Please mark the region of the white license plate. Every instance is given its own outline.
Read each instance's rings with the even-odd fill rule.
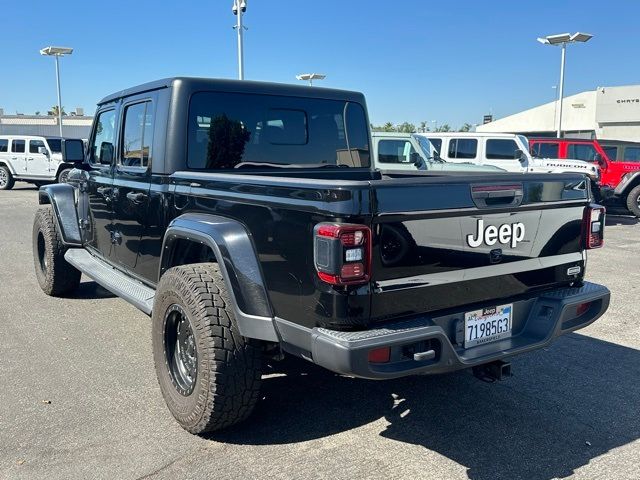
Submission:
[[[495,307],[487,308],[465,313],[465,348],[476,346],[496,341],[503,338],[511,336],[513,304],[508,304]]]

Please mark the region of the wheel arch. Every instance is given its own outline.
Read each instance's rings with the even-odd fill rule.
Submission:
[[[51,205],[60,231],[63,243],[69,246],[82,246],[82,242],[76,208],[74,189],[73,185],[65,184],[53,184],[40,187],[38,197],[40,205]]]
[[[640,184],[640,170],[631,175],[631,177],[627,181],[623,183],[619,183],[615,190],[615,196],[621,196],[626,197],[627,194],[634,188]]]
[[[245,337],[278,342],[279,338],[275,329],[271,304],[268,297],[260,264],[248,231],[239,221],[217,215],[188,213],[175,218],[168,227],[164,237],[158,275],[158,281],[169,268],[183,264],[177,254],[177,247],[188,245],[197,245],[210,250],[219,266],[229,294],[240,332]]]

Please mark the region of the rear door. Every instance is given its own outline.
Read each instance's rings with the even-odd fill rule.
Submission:
[[[10,151],[10,155],[9,159],[14,171],[17,177],[23,176],[27,175],[26,154],[26,140],[13,138],[11,141]]]
[[[29,139],[28,143],[27,164],[27,174],[30,176],[34,176],[46,178],[56,174],[50,172],[50,158],[48,154],[39,153],[39,148],[41,147],[48,151],[44,141],[40,139]]]
[[[581,245],[582,219],[588,196],[586,181],[581,175],[528,174],[512,176],[458,176],[385,179],[372,184],[378,212],[373,219],[374,242],[372,272],[373,288],[372,317],[376,322],[401,314],[410,315],[480,303],[527,293],[533,290],[568,283],[581,275],[584,267]]]
[[[156,103],[152,94],[128,98],[121,106],[119,140],[113,178],[114,199],[113,204],[113,230],[116,241],[116,259],[124,267],[131,270],[136,269],[142,235],[147,225],[147,213],[151,180],[151,164],[154,129],[154,110]]]

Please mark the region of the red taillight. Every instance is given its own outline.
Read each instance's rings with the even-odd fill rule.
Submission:
[[[364,225],[321,223],[314,228],[314,259],[319,278],[324,282],[334,285],[346,285],[366,283],[370,276],[371,254],[371,230]]]
[[[602,247],[604,244],[604,231],[606,210],[603,206],[597,205],[591,205],[585,209],[585,212],[583,220],[583,245],[585,249],[593,249]]]
[[[581,316],[583,314],[588,311],[592,303],[593,302],[588,302],[580,304],[579,304],[576,309],[576,314],[577,316]]]
[[[368,361],[371,363],[388,363],[390,360],[390,347],[385,347],[381,348],[374,349],[369,351],[368,356]]]

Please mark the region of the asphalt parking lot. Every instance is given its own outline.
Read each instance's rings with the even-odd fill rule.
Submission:
[[[4,478],[218,478],[313,478],[510,479],[636,479],[640,478],[640,303],[640,224],[628,217],[608,217],[605,249],[589,253],[588,279],[607,285],[613,293],[609,312],[589,328],[562,338],[549,349],[513,359],[513,378],[494,384],[479,382],[467,371],[445,376],[409,378],[390,382],[370,382],[337,376],[305,363],[293,361],[270,369],[263,384],[263,398],[252,418],[236,429],[204,439],[183,432],[166,409],[157,384],[152,361],[149,318],[85,278],[75,297],[63,299],[46,297],[38,287],[32,266],[31,227],[38,200],[35,188],[19,182],[14,190],[0,193],[0,476]]]

